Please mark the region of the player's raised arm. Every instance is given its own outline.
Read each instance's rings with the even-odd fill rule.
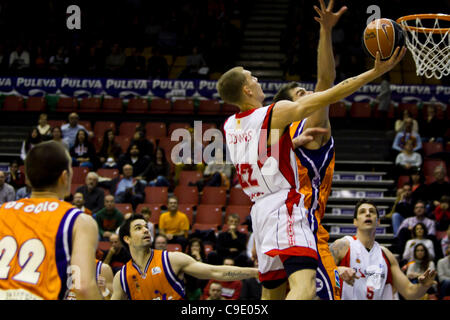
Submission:
[[[113,282],[113,293],[111,297],[111,300],[126,300],[127,298],[126,294],[123,290],[121,284],[121,279],[120,281],[121,275],[121,270],[120,270],[115,274]]]
[[[388,61],[381,61],[379,51],[377,54],[374,67],[371,69],[357,76],[345,80],[333,87],[327,90],[307,95],[294,102],[283,100],[276,103],[273,110],[271,125],[272,130],[279,130],[283,131],[290,123],[304,119],[316,111],[331,104],[339,101],[355,92],[364,85],[374,80],[390,70],[400,62],[406,52],[406,48],[402,48],[397,47],[394,53]]]
[[[241,280],[249,278],[254,278],[258,276],[258,270],[255,268],[250,268],[222,265],[221,266],[205,264],[197,261],[188,255],[178,252],[169,252],[169,259],[175,273],[183,272],[199,279],[211,279],[223,281],[228,281]]]

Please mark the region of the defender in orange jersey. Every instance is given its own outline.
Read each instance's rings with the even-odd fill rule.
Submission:
[[[133,300],[180,300],[185,298],[185,291],[184,284],[181,278],[184,273],[202,279],[212,279],[228,281],[233,280],[240,280],[259,276],[256,268],[244,268],[232,266],[218,266],[202,263],[181,252],[171,252],[151,249],[152,239],[145,220],[142,215],[136,214],[130,218],[121,226],[119,231],[120,239],[129,250],[133,258],[114,276],[112,300],[128,299]]]
[[[97,246],[97,238],[98,230],[95,221],[70,204],[61,200],[70,192],[72,173],[70,156],[62,145],[54,141],[49,141],[37,145],[29,151],[25,160],[26,176],[32,188],[31,198],[4,203],[0,208],[0,262],[0,295],[0,300],[19,299],[64,299],[69,291],[66,285],[71,282],[70,277],[74,283],[74,290],[78,299],[103,299],[97,286],[96,279],[95,251]]]

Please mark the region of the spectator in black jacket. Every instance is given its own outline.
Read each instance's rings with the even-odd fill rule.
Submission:
[[[73,160],[73,166],[88,167],[91,169],[94,169],[98,163],[97,162],[95,148],[92,143],[88,139],[88,133],[82,129],[77,132],[74,145],[70,150],[70,154]]]
[[[104,207],[104,192],[102,188],[98,187],[98,177],[97,173],[93,172],[89,172],[86,177],[85,182],[86,184],[77,188],[76,192],[82,193],[84,197],[86,203],[83,205],[94,213],[98,212],[98,211]]]
[[[157,148],[155,155],[155,160],[150,162],[148,166],[139,178],[143,179],[143,180],[147,181],[149,186],[169,186],[170,165],[166,159],[164,150],[161,148]]]
[[[118,163],[119,171],[121,171],[125,164],[130,164],[133,168],[133,177],[141,176],[148,166],[150,162],[151,158],[149,156],[141,154],[138,144],[132,143],[128,149],[127,153],[120,155]]]
[[[103,168],[117,168],[117,163],[121,154],[123,152],[120,144],[115,141],[115,135],[113,129],[109,129],[104,132],[103,142],[99,153],[98,154],[99,160]]]

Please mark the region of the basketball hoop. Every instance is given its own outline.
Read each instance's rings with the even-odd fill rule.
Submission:
[[[440,24],[446,23],[450,24],[450,15],[444,14],[415,14],[398,18],[396,22],[403,26],[406,32],[406,45],[412,54],[416,67],[416,72],[418,76],[424,76],[428,78],[434,77],[439,79],[450,74],[450,27],[441,28]],[[424,20],[427,20],[428,24],[423,24]]]

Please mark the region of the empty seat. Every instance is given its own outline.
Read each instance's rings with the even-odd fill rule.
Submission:
[[[170,100],[168,99],[152,99],[150,105],[149,113],[154,114],[166,114],[171,112],[172,105]]]
[[[444,151],[443,144],[438,142],[423,142],[422,144],[422,148],[425,156],[429,156],[434,154],[439,153]]]
[[[417,104],[411,103],[404,103],[400,102],[398,105],[398,111],[400,115],[402,115],[404,110],[408,110],[413,118],[416,119],[418,118],[418,114],[419,112]]]
[[[167,133],[166,123],[162,122],[149,122],[145,124],[146,133],[147,137],[151,137],[156,138],[166,137]]]
[[[148,101],[147,99],[137,98],[133,98],[129,100],[126,110],[127,113],[147,113],[148,111]]]
[[[174,191],[174,195],[178,198],[178,202],[181,203],[186,204],[197,205],[199,202],[199,197],[198,188],[195,186],[177,185]]]
[[[210,224],[214,224],[221,225],[222,223],[222,206],[218,205],[199,205],[197,208],[195,219],[195,223]]]
[[[102,177],[105,177],[113,179],[118,177],[119,175],[119,170],[117,169],[113,169],[101,168],[97,170],[97,174]]]
[[[239,107],[236,106],[231,104],[225,103],[223,103],[221,110],[221,114],[227,115],[231,115],[240,112],[240,111]]]
[[[124,136],[117,136],[116,135],[115,140],[121,147],[124,153],[128,149],[131,140],[130,137]]]
[[[24,109],[24,101],[23,97],[19,96],[11,95],[6,97],[5,98],[3,104],[2,111],[23,111]]]
[[[128,213],[133,213],[133,209],[131,204],[127,203],[116,203],[115,206],[120,212],[124,215]]]
[[[138,122],[130,122],[124,121],[126,122],[122,122],[119,126],[119,135],[122,136],[127,136],[131,138],[132,138],[135,132],[136,132],[136,128],[141,124]]]
[[[105,251],[105,252],[109,250],[111,246],[111,245],[110,241],[99,241],[98,244],[97,249],[102,250],[100,251]]]
[[[200,100],[198,108],[198,114],[201,115],[209,115],[220,114],[220,105],[219,101],[214,99],[215,100]]]
[[[202,133],[205,133],[207,130],[212,129],[217,129],[217,125],[214,123],[208,123],[202,122]]]
[[[230,189],[229,205],[252,205],[252,202],[247,194],[240,188],[239,188],[234,187]]]
[[[153,224],[157,225],[159,222],[159,218],[161,214],[163,205],[165,204],[159,203],[161,204],[151,203],[142,203],[144,204],[139,204],[136,208],[136,213],[141,213],[142,209],[142,208],[147,207],[150,209],[151,213],[150,220]]]
[[[409,182],[410,179],[409,176],[399,176],[397,183],[397,188],[402,188],[405,183]]]
[[[174,130],[179,129],[188,129],[192,126],[189,123],[185,122],[173,122],[175,123],[170,123],[168,129],[168,137],[172,137],[171,136]]]
[[[395,117],[395,106],[392,104],[390,104],[388,111],[388,115],[386,116],[390,119],[396,118]],[[375,118],[379,118],[381,117],[381,113],[379,111],[379,105],[377,105],[374,109],[374,116]]]
[[[102,111],[104,112],[117,113],[121,113],[123,110],[123,102],[121,98],[104,98],[103,102]]]
[[[145,188],[145,203],[150,203],[148,204],[155,203],[167,205],[168,199],[168,187],[164,187],[148,186],[146,187]]]
[[[94,136],[99,137],[103,137],[106,130],[111,129],[115,132],[116,129],[115,124],[113,121],[96,121],[94,125]]]
[[[194,114],[194,104],[192,100],[190,99],[178,99],[176,100],[175,100],[172,106],[172,113],[179,114]]]
[[[368,102],[353,102],[350,109],[350,116],[353,118],[370,118],[371,116],[371,108]]]
[[[92,131],[92,129],[91,122],[88,120],[82,120],[78,121],[79,122],[77,123],[83,126],[84,126],[87,131]]]
[[[44,97],[29,97],[26,102],[26,110],[29,111],[33,111],[42,112],[46,110],[46,101]]]
[[[66,112],[70,113],[76,111],[78,104],[78,102],[76,98],[70,97],[59,97],[56,105],[56,109],[54,109],[58,112]]]
[[[189,182],[195,183],[196,182],[203,178],[203,174],[202,173],[197,171],[184,170],[180,172],[178,185],[182,185],[186,186],[189,185]]]
[[[347,113],[347,108],[344,102],[340,101],[330,105],[329,110],[329,117],[332,118],[345,118]]]
[[[100,112],[101,106],[101,100],[100,98],[92,97],[88,97],[90,98],[85,98],[81,99],[78,112],[82,112],[86,113],[95,112]]]
[[[167,244],[167,251],[175,251],[182,252],[182,246],[180,244],[174,243],[171,243]]]
[[[445,162],[441,160],[429,159],[425,159],[423,165],[423,172],[424,176],[433,176],[433,173],[436,167],[438,166],[442,166],[446,172],[446,169]]]
[[[89,168],[85,167],[73,167],[73,174],[72,183],[75,184],[84,184],[85,182],[86,175],[88,174],[89,170]]]
[[[214,230],[214,232],[218,232],[218,225],[216,224],[212,224],[198,223],[194,223],[192,226],[192,231],[201,230]]]
[[[201,198],[201,204],[207,204],[225,206],[227,197],[227,191],[225,187],[224,187],[205,186],[203,190]]]
[[[445,119],[445,114],[443,109],[441,105],[434,104],[436,105],[433,105],[435,109],[435,114],[437,119],[441,120]],[[424,105],[422,109],[422,119],[424,120],[427,118],[428,114],[428,109],[433,106],[429,105]]]
[[[182,212],[183,213],[188,217],[189,223],[191,226],[193,222],[194,210],[194,206],[191,204],[179,203],[178,206],[178,211]]]
[[[72,183],[71,186],[71,194],[73,195],[75,194],[77,189],[84,184],[84,180],[83,183]]]
[[[224,220],[226,224],[229,215],[232,214],[238,214],[240,218],[240,223],[246,222],[245,221],[248,215],[250,215],[251,207],[252,206],[244,205],[229,205],[226,207],[225,214],[225,218]]]
[[[61,127],[62,123],[63,125],[65,121],[63,120],[48,120],[47,122],[52,128],[57,127]]]

